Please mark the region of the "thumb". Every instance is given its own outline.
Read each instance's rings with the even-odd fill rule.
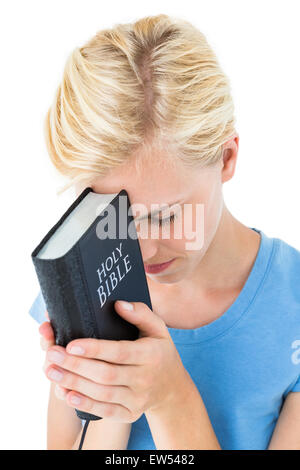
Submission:
[[[151,337],[162,338],[168,337],[169,333],[165,324],[163,320],[155,313],[144,303],[140,302],[130,302],[119,300],[115,302],[114,306],[118,314],[123,318],[130,323],[134,324],[140,331],[140,337],[149,336]]]

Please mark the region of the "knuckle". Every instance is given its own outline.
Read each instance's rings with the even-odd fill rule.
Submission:
[[[75,375],[71,373],[66,373],[63,379],[63,383],[68,386],[66,387],[72,390],[76,390],[78,386],[78,376]]]
[[[106,417],[109,417],[114,416],[115,412],[115,406],[110,404],[107,404],[105,407],[105,413],[104,413]]]
[[[100,343],[98,339],[92,339],[88,344],[89,355],[92,357],[99,357],[101,351],[100,348]]]
[[[102,387],[102,391],[101,395],[102,397],[102,401],[111,402],[115,400],[113,400],[114,398],[115,393],[114,391],[111,387],[107,387],[104,391]]]
[[[95,402],[93,400],[87,399],[84,402],[84,410],[88,412],[88,413],[95,414],[96,414],[95,411]]]
[[[98,384],[96,395],[96,400],[100,402],[108,402],[112,401],[113,397],[113,391],[111,388],[104,386],[100,384],[99,386]]]
[[[101,376],[105,382],[109,382],[113,381],[116,377],[115,367],[108,365],[103,365],[103,369],[101,375]]]
[[[116,358],[117,362],[121,363],[125,362],[129,359],[129,355],[128,348],[126,348],[126,346],[123,341],[119,341],[118,344],[116,354]]]
[[[155,340],[151,339],[151,342],[146,338],[147,341],[144,341],[144,344],[142,344],[142,347],[140,351],[139,351],[144,363],[149,364],[153,364],[153,357],[156,350],[156,345]]]
[[[68,365],[69,366],[71,370],[78,370],[79,366],[79,359],[75,356],[70,355],[67,359]]]
[[[147,386],[146,378],[145,377],[140,375],[136,375],[134,385],[135,389],[139,392],[143,391]]]

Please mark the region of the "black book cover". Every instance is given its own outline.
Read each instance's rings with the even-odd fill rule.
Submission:
[[[78,197],[32,252],[31,256],[56,339],[56,343],[65,347],[71,340],[83,337],[117,340],[134,340],[138,338],[139,332],[138,328],[120,317],[115,310],[113,305],[116,300],[124,300],[144,303],[152,310],[151,301],[140,248],[130,207],[129,197],[125,190],[121,190],[112,200],[109,204],[115,208],[115,232],[108,231],[110,236],[103,239],[99,238],[99,227],[103,228],[107,222],[111,223],[112,219],[107,217],[108,213],[104,208],[75,244],[62,256],[52,259],[39,258],[38,254],[47,242],[66,219],[87,195],[93,189],[88,186]],[[79,417],[83,419],[87,419],[87,414],[76,410]],[[120,207],[120,196],[125,196],[126,204]],[[90,414],[89,419],[98,419]]]

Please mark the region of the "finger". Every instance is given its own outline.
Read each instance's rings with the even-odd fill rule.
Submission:
[[[49,341],[47,341],[42,335],[40,338],[40,344],[41,348],[45,351],[47,351],[47,349],[53,345],[53,343]]]
[[[141,337],[148,336],[158,338],[165,338],[169,337],[169,333],[167,328],[164,322],[161,317],[151,310],[145,303],[141,302],[133,302],[121,301],[119,300],[114,303],[114,307],[119,315],[127,321],[131,323],[137,327],[140,331]]]
[[[45,372],[49,380],[55,383],[59,382],[59,386],[60,386],[66,389],[78,392],[94,400],[102,402],[117,403],[129,408],[134,409],[136,399],[130,389],[125,386],[111,386],[93,382],[83,377],[67,371],[56,366],[50,365]]]
[[[104,418],[108,418],[113,421],[120,422],[133,422],[132,414],[130,410],[119,404],[111,403],[103,403],[95,401],[88,397],[72,391],[66,395],[66,403],[70,406],[79,410]]]
[[[43,371],[46,372],[46,370],[49,366],[49,365],[53,364],[47,359],[47,357],[46,355],[43,366]]]
[[[39,332],[46,340],[54,343],[55,342],[55,338],[53,329],[50,323],[46,321],[41,324],[39,328]]]
[[[137,375],[137,370],[133,370],[133,369],[141,366],[129,365],[121,365],[113,364],[103,361],[73,356],[67,353],[64,347],[56,345],[47,350],[46,359],[53,364],[57,365],[64,370],[69,371],[97,383],[112,385],[125,385],[130,386]]]
[[[55,390],[55,394],[57,398],[61,400],[65,400],[66,397],[69,390],[68,390],[61,386],[57,384],[56,383]]]
[[[66,347],[67,352],[72,355],[76,355],[88,358],[101,360],[117,364],[139,365],[148,362],[149,358],[151,355],[151,346],[148,341],[142,340],[129,341],[123,340],[103,340],[91,338],[84,339],[82,338],[71,341]]]

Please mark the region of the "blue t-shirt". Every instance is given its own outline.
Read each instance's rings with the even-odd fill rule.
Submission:
[[[185,367],[199,390],[222,449],[267,449],[270,440],[285,398],[289,392],[300,392],[300,252],[282,240],[269,237],[260,230],[254,228],[261,236],[260,247],[251,271],[240,293],[233,303],[222,316],[207,325],[192,329],[168,328]],[[144,413],[132,426],[127,449],[132,450],[146,449],[151,451],[156,448]],[[45,321],[45,304],[40,291],[30,310],[30,314],[40,323]]]

